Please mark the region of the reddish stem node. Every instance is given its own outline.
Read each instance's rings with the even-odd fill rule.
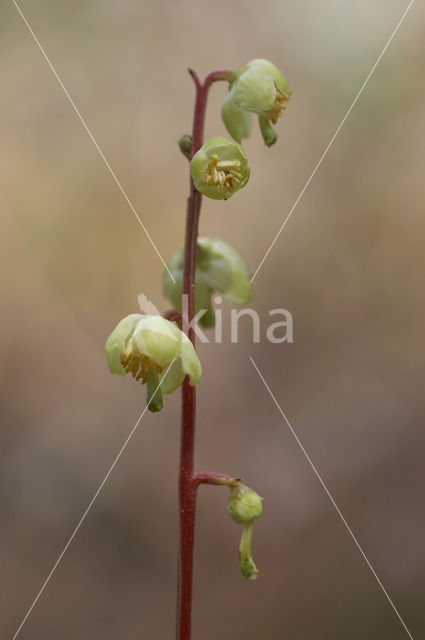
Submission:
[[[162,315],[163,317],[171,322],[174,322],[181,330],[182,328],[182,314],[176,309],[172,309],[165,311]]]

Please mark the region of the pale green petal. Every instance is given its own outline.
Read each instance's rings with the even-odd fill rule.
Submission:
[[[197,384],[201,380],[202,374],[202,369],[201,364],[191,341],[183,333],[183,338],[181,348],[181,358],[182,368],[185,375],[189,375],[189,381],[192,386]]]
[[[181,358],[177,358],[172,365],[164,369],[160,375],[162,393],[167,394],[173,393],[182,383],[184,379],[185,375],[182,366]]]
[[[272,77],[279,91],[283,94],[289,97],[292,92],[289,87],[283,75],[279,69],[271,62],[265,59],[254,59],[248,63],[247,68],[255,68]]]
[[[153,316],[145,315],[140,321],[134,331],[133,336],[133,340],[139,352],[149,357],[150,359],[161,367],[167,366],[180,353],[182,332],[171,322],[159,316]]]
[[[160,379],[164,381],[161,388],[164,393],[172,393],[182,382],[186,374],[190,376],[190,384],[196,384],[201,379],[201,367],[198,357],[192,344],[184,333],[173,323],[160,316],[133,314],[123,319],[117,326],[109,337],[106,343],[106,352],[108,364],[111,372],[122,375],[126,373],[121,364],[121,357],[125,355],[129,362],[134,357],[133,364],[140,367],[141,356],[146,356],[162,369]],[[156,379],[156,372],[152,367],[145,370],[148,386],[148,400],[155,390]],[[162,405],[159,395],[157,401],[152,404],[152,410],[158,411]],[[167,373],[167,367],[172,363],[171,369]],[[154,376],[149,377],[149,370]]]
[[[168,394],[174,392],[182,383],[186,375],[189,375],[189,380],[191,385],[195,385],[201,380],[202,374],[202,370],[200,362],[195,350],[189,339],[182,333],[182,338],[180,356],[174,362],[168,370],[164,369],[161,375],[161,389],[164,394]]]
[[[230,92],[233,100],[239,108],[258,113],[268,112],[273,108],[276,97],[276,88],[274,80],[271,75],[267,74],[260,68],[254,66],[246,70],[238,79],[235,83]]]
[[[106,354],[108,366],[112,374],[125,375],[125,371],[122,366],[120,359],[125,350],[129,338],[133,332],[135,327],[143,316],[140,314],[131,314],[120,321],[108,338],[105,345]]]
[[[197,240],[199,245],[208,255],[208,265],[204,265],[210,287],[235,304],[240,305],[247,304],[252,298],[252,293],[246,263],[236,249],[226,242],[218,238],[213,239],[202,237]]]
[[[222,119],[229,133],[237,142],[241,143],[242,139],[249,137],[251,130],[251,116],[249,112],[241,109],[238,107],[233,98],[232,92],[229,92],[224,99],[221,110]]]
[[[218,137],[208,140],[194,156],[191,161],[190,166],[190,171],[194,184],[198,191],[213,199],[228,199],[248,182],[250,174],[250,170],[247,163],[247,157],[241,146],[222,137]],[[214,182],[207,184],[206,179],[210,160],[213,155],[218,157],[219,162],[238,161],[239,165],[237,169],[240,175],[239,181],[232,186],[228,183],[224,184],[218,184]]]

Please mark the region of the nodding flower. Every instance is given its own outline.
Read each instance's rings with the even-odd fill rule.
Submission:
[[[259,573],[252,557],[252,542],[254,519],[259,517],[262,513],[262,498],[253,490],[247,486],[241,483],[237,483],[230,486],[230,493],[227,506],[228,511],[233,520],[239,524],[243,524],[243,530],[239,547],[239,558],[242,575],[249,580],[255,580]]]
[[[191,160],[190,171],[196,189],[205,195],[213,199],[227,199],[246,184],[250,175],[250,170],[247,164],[247,157],[240,145],[221,137],[216,137],[209,140],[201,147]]]
[[[222,105],[222,119],[230,135],[238,142],[250,135],[251,121],[251,113],[258,113],[260,129],[265,143],[269,147],[277,141],[277,135],[270,123],[276,124],[286,107],[286,103],[292,93],[283,75],[275,65],[264,59],[254,59],[245,66],[238,69],[231,74],[229,90]]]
[[[138,381],[147,385],[147,400],[148,408],[154,412],[159,411],[162,407],[162,393],[169,394],[177,389],[188,374],[190,384],[195,385],[200,381],[202,373],[200,362],[192,344],[185,334],[173,323],[160,316],[151,315],[131,314],[120,321],[107,340],[105,346],[108,365],[111,373],[122,375],[129,373]]]
[[[244,305],[252,299],[252,293],[246,263],[236,249],[226,242],[218,238],[198,237],[195,282],[195,313],[203,312],[199,319],[199,323],[203,328],[213,327],[215,323],[215,315],[211,301],[212,294],[216,292],[236,305]],[[182,292],[184,261],[184,251],[179,251],[172,256],[168,264],[168,270],[164,270],[163,285],[163,292],[175,308],[182,312]]]

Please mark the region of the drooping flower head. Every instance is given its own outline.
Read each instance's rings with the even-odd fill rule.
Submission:
[[[193,157],[190,164],[190,172],[196,189],[205,195],[213,199],[227,199],[246,184],[250,175],[250,170],[247,164],[247,157],[241,146],[230,141],[223,137],[216,137],[208,140]]]
[[[214,327],[215,319],[211,301],[211,297],[214,291],[237,305],[244,305],[252,299],[252,293],[248,275],[246,263],[236,249],[226,242],[217,238],[199,237],[198,242],[195,281],[195,314],[202,310],[207,310],[199,319],[199,324],[204,327]],[[164,295],[169,298],[175,308],[182,311],[182,291],[184,260],[184,252],[180,251],[173,255],[168,265],[169,271],[164,271],[163,287]],[[174,282],[170,276],[174,276]]]
[[[253,490],[249,487],[241,483],[238,483],[230,486],[230,493],[227,506],[229,514],[236,523],[243,524],[249,524],[256,518],[260,517],[262,513],[262,498]]]
[[[230,515],[235,522],[243,525],[243,530],[239,547],[239,558],[242,575],[249,580],[255,580],[259,573],[252,556],[252,541],[254,520],[262,515],[262,498],[253,490],[249,487],[239,482],[230,486],[230,493],[227,508]]]
[[[108,338],[105,346],[108,365],[111,373],[122,375],[129,373],[137,380],[147,384],[147,400],[150,411],[159,411],[162,407],[162,393],[171,393],[179,387],[187,374],[191,385],[195,385],[200,381],[202,373],[201,366],[193,345],[187,337],[176,325],[160,316],[131,314],[119,322],[117,326]]]
[[[234,72],[231,78],[229,91],[222,105],[222,119],[230,135],[239,142],[250,134],[250,113],[256,113],[259,117],[259,125],[265,144],[270,147],[276,141],[277,136],[270,123],[275,124],[285,108],[291,92],[283,75],[275,65],[264,59],[255,59]]]

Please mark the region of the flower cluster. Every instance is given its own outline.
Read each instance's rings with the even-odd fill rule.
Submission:
[[[243,139],[250,135],[252,113],[257,114],[260,130],[266,145],[271,146],[277,141],[277,135],[272,126],[281,117],[291,93],[285,78],[277,67],[266,59],[255,59],[244,66],[232,72],[229,77],[229,90],[223,102],[221,112],[222,118],[228,132],[239,145],[222,137],[212,138],[203,145],[191,160],[190,171],[196,190],[213,199],[228,199],[248,182],[250,170],[247,164],[247,157],[240,145]]]
[[[291,92],[280,70],[272,63],[263,59],[256,59],[232,72],[218,72],[209,75],[229,82],[229,89],[222,105],[221,113],[224,124],[233,141],[220,137],[210,138],[194,155],[192,137],[184,134],[178,141],[181,152],[190,161],[191,189],[188,221],[198,220],[200,199],[196,191],[214,200],[227,200],[248,183],[250,172],[247,157],[241,145],[243,139],[250,135],[252,113],[257,114],[261,133],[266,146],[272,146],[278,138],[273,128],[284,111]],[[147,406],[153,413],[163,408],[163,394],[171,394],[185,381],[194,386],[201,380],[202,368],[193,344],[177,325],[184,315],[182,305],[183,276],[186,256],[182,250],[172,255],[163,277],[163,292],[175,308],[161,315],[131,314],[120,321],[108,338],[105,345],[107,361],[111,373],[121,375],[129,373],[147,388]],[[251,301],[252,295],[246,263],[236,249],[222,239],[201,237],[197,239],[197,224],[188,224],[188,244],[191,254],[186,266],[192,268],[196,251],[195,280],[190,272],[189,290],[194,292],[195,313],[203,327],[214,327],[215,317],[211,299],[215,291],[238,306]],[[251,551],[254,520],[262,514],[262,499],[255,491],[231,477],[230,494],[227,507],[230,515],[235,522],[244,526],[239,549],[240,565],[243,576],[254,581],[258,574]],[[207,80],[202,86],[195,75],[199,108],[203,120],[206,97],[202,102],[199,91],[209,87]],[[195,425],[182,422],[193,430]],[[188,391],[185,382],[184,391]]]

